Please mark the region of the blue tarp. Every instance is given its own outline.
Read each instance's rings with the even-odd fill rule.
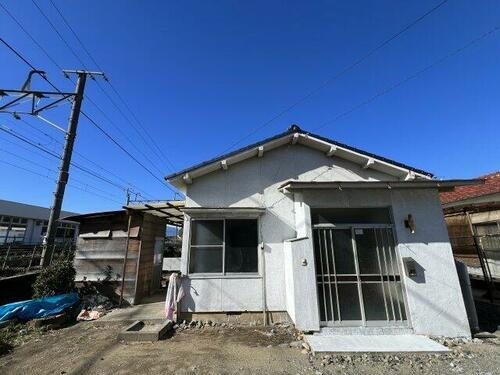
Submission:
[[[15,318],[24,321],[32,319],[46,317],[56,315],[62,312],[66,309],[72,306],[79,301],[79,297],[77,293],[69,293],[71,294],[66,294],[18,302],[7,304],[0,307],[0,321],[4,321]]]

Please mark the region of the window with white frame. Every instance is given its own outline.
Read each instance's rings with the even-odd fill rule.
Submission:
[[[189,274],[199,273],[204,274],[258,273],[258,228],[257,219],[193,219],[191,222],[191,238],[189,260]]]

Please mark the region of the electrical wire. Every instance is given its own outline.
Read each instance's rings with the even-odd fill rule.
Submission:
[[[143,131],[148,137],[151,142],[171,167],[174,171],[176,168],[168,157],[164,153],[145,128],[127,103],[109,80],[107,81],[111,88],[115,93],[122,103],[132,116]],[[62,12],[52,0],[49,1],[53,7],[57,12],[63,21],[85,52],[95,65],[100,71],[104,71],[93,56],[75,31]],[[140,132],[133,126],[133,127],[141,137],[145,143],[147,143]],[[98,86],[101,87],[102,91],[106,93],[102,88],[97,81]],[[126,116],[122,113],[123,116],[130,122]],[[109,99],[114,103],[114,102],[110,97]],[[119,107],[115,105],[118,109]]]
[[[56,174],[59,172],[42,164],[41,164],[10,151],[0,148],[0,152],[1,151],[17,158],[34,165]],[[114,194],[108,192],[92,185],[87,182],[73,177],[72,180],[81,184],[85,186],[96,190],[108,195],[112,197],[119,198],[119,197]]]
[[[129,152],[117,141],[88,115],[83,111],[80,113],[94,126],[111,141],[134,161],[144,169],[149,174],[156,180],[166,187],[175,194],[178,194],[178,192],[172,188],[164,181],[160,179],[148,168],[136,158]],[[30,62],[15,49],[4,39],[0,37],[0,41],[25,63],[34,70],[39,70]],[[61,92],[47,77],[43,76],[41,77],[53,88],[58,92]]]
[[[61,157],[55,153],[47,149],[26,137],[5,126],[0,125],[0,130],[28,144],[49,155],[50,155],[59,160],[61,160]],[[122,186],[97,173],[92,171],[87,168],[80,165],[74,162],[69,163],[76,168],[90,175],[111,185],[123,191],[127,191],[127,187]]]
[[[383,41],[337,73],[326,80],[321,84],[293,103],[267,121],[262,124],[244,136],[240,138],[233,143],[221,153],[225,153],[227,152],[247,138],[255,134],[279,118],[299,105],[306,101],[331,83],[339,78],[366,60],[391,42],[396,39],[428,16],[433,13],[447,3],[450,0],[443,0],[408,24],[400,30]]]
[[[475,38],[464,45],[454,50],[432,63],[392,85],[383,89],[366,100],[354,106],[348,110],[338,115],[333,119],[325,121],[313,130],[318,130],[354,112],[362,107],[391,92],[408,82],[416,78],[447,60],[461,53],[468,48],[473,46],[487,37],[500,30],[500,26],[495,26],[495,27]]]
[[[8,162],[4,160],[0,160],[0,162],[25,171],[39,176],[45,178],[46,178],[54,182],[56,182],[56,180],[50,177],[24,167],[19,166],[13,163]],[[75,189],[80,190],[98,197],[117,203],[121,205],[123,203],[116,200],[110,198],[106,196],[83,189],[74,185],[68,183],[67,186],[71,187]]]
[[[135,185],[124,179],[120,176],[109,170],[103,167],[96,162],[90,159],[83,154],[77,151],[78,150],[73,150],[74,154],[92,164],[103,171],[113,176],[117,179],[121,181],[134,189],[134,194],[137,193],[142,196],[146,196],[153,197],[152,195],[147,193]],[[29,126],[36,131],[42,134],[50,139],[54,142],[59,144],[63,147],[64,143],[41,130],[36,127],[25,120],[21,118],[20,121],[25,124]]]
[[[67,41],[61,33],[47,15],[38,5],[34,0],[31,0],[39,12],[48,23],[57,35],[70,51],[72,54],[79,62],[85,70],[89,70],[85,63]],[[129,142],[160,174],[165,174],[146,154],[139,150],[135,143],[130,140],[118,127],[116,127],[119,131]],[[108,98],[117,109],[132,126],[136,132],[138,132],[139,136],[143,137],[141,133],[136,129],[130,121],[112,99],[109,95],[102,87],[98,81],[95,82],[100,89]],[[95,102],[91,101],[96,107],[98,107]],[[85,99],[89,99],[87,95],[85,95]]]

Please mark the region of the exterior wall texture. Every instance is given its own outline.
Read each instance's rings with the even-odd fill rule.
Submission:
[[[267,210],[259,219],[259,239],[263,244],[260,265],[265,264],[265,272],[261,265],[259,277],[244,277],[214,276],[209,278],[192,276],[183,279],[187,293],[180,310],[190,312],[245,311],[262,311],[262,275],[265,273],[266,308],[271,311],[287,311],[300,329],[319,330],[314,271],[314,260],[311,235],[310,208],[355,207],[392,207],[398,251],[401,257],[411,256],[420,265],[418,278],[404,278],[411,323],[415,333],[450,336],[470,336],[463,301],[438,197],[437,190],[370,190],[306,191],[302,194],[284,194],[277,189],[284,182],[290,179],[308,181],[391,181],[395,178],[334,157],[328,157],[320,152],[301,145],[288,145],[266,153],[262,158],[254,158],[193,180],[187,187],[186,207],[263,207]],[[186,217],[183,242],[182,273],[187,274],[189,243],[189,217]],[[410,234],[402,222],[411,213],[417,225],[416,233]],[[298,265],[304,258],[308,266]],[[304,237],[297,241],[288,241]]]

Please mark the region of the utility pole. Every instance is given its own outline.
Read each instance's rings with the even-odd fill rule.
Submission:
[[[58,179],[56,185],[53,202],[50,211],[46,236],[44,240],[41,262],[42,267],[48,266],[52,257],[52,253],[54,250],[55,238],[66,186],[69,178],[69,169],[71,161],[74,143],[76,136],[77,129],[87,76],[101,75],[104,76],[103,72],[90,72],[82,70],[71,71],[69,70],[63,70],[64,74],[68,77],[69,74],[75,74],[78,76],[73,104],[69,120],[68,129],[66,133],[65,141]]]
[[[128,206],[130,203],[130,189],[131,188],[127,187],[126,192],[126,205]]]

